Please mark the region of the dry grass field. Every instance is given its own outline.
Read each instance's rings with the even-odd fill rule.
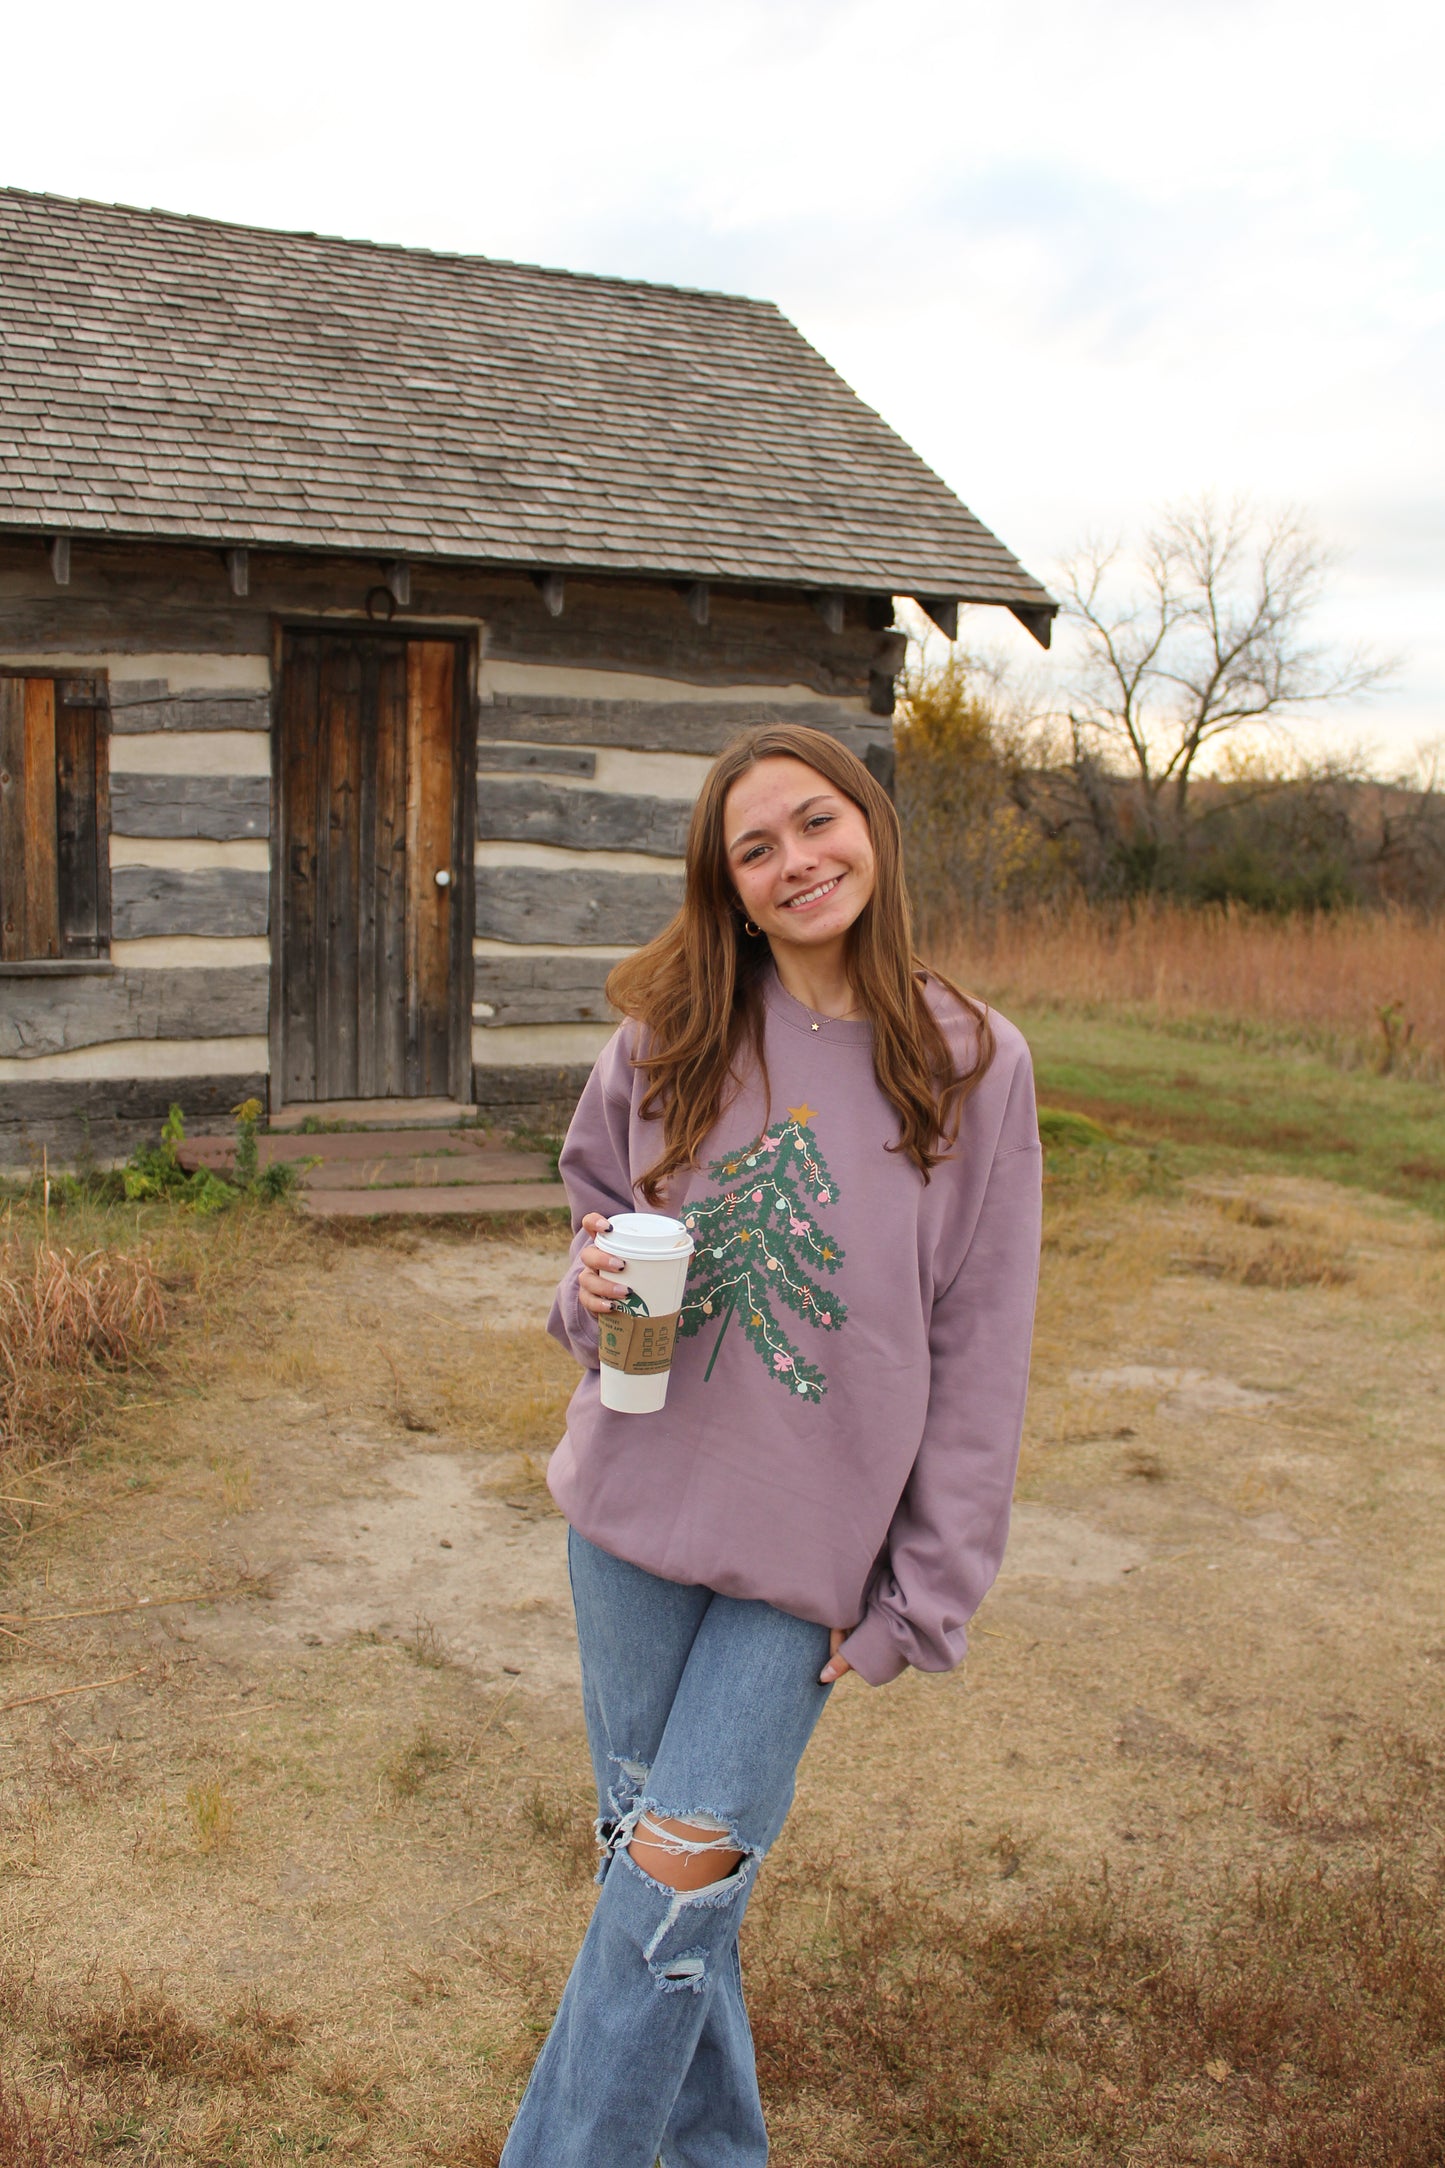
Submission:
[[[1200,1042],[1183,1081],[1170,1027],[1067,1011],[1054,999],[1030,1013],[1050,1114],[1047,1248],[1028,1432],[1011,1553],[959,1674],[835,1693],[745,1927],[744,1955],[778,2168],[1438,2168],[1445,2155],[1445,1597],[1438,1568],[1445,1528],[1445,1248],[1434,1198],[1362,1173],[1378,1130],[1381,1174],[1442,1152],[1437,1096],[1419,1079],[1321,1065],[1303,1051]],[[572,1375],[540,1327],[564,1239],[556,1225],[330,1227],[248,1207],[204,1223],[161,1206],[108,1212],[74,1200],[52,1228],[52,1248],[142,1259],[166,1326],[27,1373],[30,1405],[49,1409],[46,1449],[0,1469],[0,2163],[36,2167],[337,2161],[489,2168],[591,1905],[590,1820],[560,1526],[540,1481]],[[5,1275],[34,1317],[35,1212],[13,1206]],[[1242,1130],[1204,1119],[1227,1096],[1212,1060],[1231,1063]]]
[[[1079,903],[1023,917],[1002,914],[954,931],[937,944],[958,972],[1005,1008],[1031,1011],[1046,1003],[1159,1022],[1192,1023],[1220,1032],[1301,1043],[1329,1053],[1348,1065],[1439,1080],[1445,1075],[1445,923],[1403,912],[1340,912],[1303,917],[1274,916],[1227,908],[1206,910],[1147,900],[1113,914]]]

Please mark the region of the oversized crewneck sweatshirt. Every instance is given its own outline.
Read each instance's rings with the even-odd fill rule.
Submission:
[[[870,1023],[816,1018],[769,975],[764,999],[768,1093],[755,1069],[733,1093],[695,1166],[673,1177],[658,1208],[683,1219],[695,1239],[664,1410],[642,1415],[611,1412],[600,1403],[597,1323],[578,1300],[580,1231],[548,1325],[584,1367],[547,1480],[567,1521],[597,1546],[660,1577],[770,1604],[821,1625],[852,1628],[840,1652],[867,1682],[882,1685],[908,1667],[946,1671],[964,1656],[967,1623],[994,1580],[1004,1552],[1022,1427],[1039,1257],[1041,1162],[1029,1056],[1019,1031],[994,1014],[994,1061],[965,1104],[957,1143],[928,1179],[896,1146],[899,1120],[874,1077]],[[633,1187],[661,1154],[662,1123],[638,1114],[647,1077],[631,1063],[639,1027],[626,1022],[599,1056],[569,1129],[560,1164],[574,1218],[649,1208]],[[961,1074],[974,1066],[977,1026],[961,1002],[930,978],[926,992]]]

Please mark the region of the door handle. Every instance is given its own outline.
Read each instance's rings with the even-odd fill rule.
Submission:
[[[446,869],[440,869],[435,874],[434,879],[438,888],[445,889],[451,884],[452,876],[450,871]]]

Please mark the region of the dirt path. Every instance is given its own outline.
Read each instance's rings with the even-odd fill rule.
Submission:
[[[22,2076],[78,2069],[124,2160],[267,2162],[335,2153],[378,2162],[487,2162],[590,1908],[589,1831],[561,1526],[539,1482],[571,1373],[539,1330],[560,1255],[555,1236],[497,1240],[441,1233],[310,1247],[259,1290],[253,1318],[216,1349],[198,1389],[127,1421],[122,1461],[139,1487],[19,1555],[3,1608],[35,1616],[211,1588],[215,1601],[33,1627],[0,1664],[0,1700],[122,1680],[0,1717],[0,1958]],[[1441,1722],[1445,1249],[1406,1209],[1302,1184],[1165,1198],[1080,1190],[1054,1200],[1028,1444],[1011,1553],[961,1674],[834,1696],[780,1852],[858,1872],[901,1859],[929,1888],[986,1891],[1001,1908],[1108,1859],[1154,1889],[1186,1889],[1210,1869],[1362,1845],[1410,1807],[1406,1772]],[[853,2159],[816,2104],[775,2130],[781,2168]]]

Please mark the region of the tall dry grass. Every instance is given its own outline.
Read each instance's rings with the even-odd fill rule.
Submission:
[[[0,1233],[0,1466],[14,1469],[34,1464],[68,1443],[82,1424],[97,1378],[104,1372],[127,1369],[154,1344],[165,1328],[165,1307],[154,1265],[145,1254],[105,1248],[80,1253],[11,1229]]]
[[[1162,1021],[1207,1020],[1280,1029],[1310,1041],[1348,1066],[1362,1065],[1433,1079],[1445,1074],[1445,923],[1401,912],[1347,912],[1288,917],[1249,912],[1234,906],[1202,908],[1148,900],[1115,910],[1073,901],[1027,913],[1004,913],[938,930],[931,947],[941,966],[1004,1007],[1060,1004],[1134,1013]]]

